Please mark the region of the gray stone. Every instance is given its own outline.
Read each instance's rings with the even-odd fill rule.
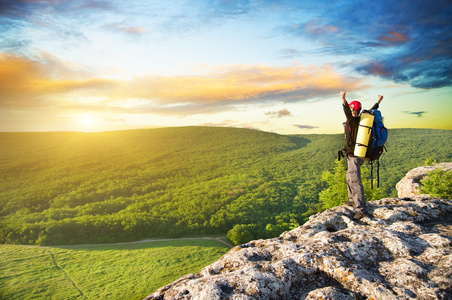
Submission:
[[[159,289],[145,299],[319,299],[452,299],[452,245],[451,226],[452,200],[427,197],[409,197],[412,199],[389,198],[368,202],[368,209],[371,215],[358,220],[352,219],[355,212],[352,207],[340,206],[311,216],[307,223],[291,231],[285,232],[276,238],[264,240],[256,240],[233,248],[219,260],[206,267],[198,274],[189,274]]]
[[[425,177],[427,173],[433,171],[437,169],[441,169],[445,171],[449,171],[452,170],[452,163],[440,163],[433,166],[425,166],[416,168],[408,172],[406,176],[402,180],[397,183],[396,187],[398,191],[398,198],[427,198],[430,196],[425,194],[420,194],[419,189],[421,185],[420,181]]]

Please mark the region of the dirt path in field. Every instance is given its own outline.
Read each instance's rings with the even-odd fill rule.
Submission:
[[[66,271],[59,266],[56,260],[55,256],[51,250],[49,249],[46,250],[50,253],[50,254],[54,264],[57,269],[58,269],[65,274],[66,277],[71,283],[74,287],[80,294],[81,296],[85,296],[84,295],[83,293],[72,279],[67,273]]]
[[[235,247],[229,243],[225,237],[215,237],[217,238],[209,237],[192,237],[190,238],[179,238],[157,239],[146,239],[137,241],[129,242],[112,243],[102,244],[91,244],[69,245],[61,245],[55,246],[51,245],[49,246],[45,246],[45,248],[50,247],[48,248],[63,247],[82,247],[103,246],[124,245],[141,243],[158,242],[166,241],[187,240],[193,240],[200,239],[209,240],[213,240],[224,244],[231,248]]]

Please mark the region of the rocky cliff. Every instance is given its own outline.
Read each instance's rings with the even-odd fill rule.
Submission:
[[[452,200],[432,198],[427,195],[420,195],[417,189],[420,180],[429,169],[421,169],[417,168],[398,183],[399,198],[390,198],[368,202],[371,216],[357,220],[353,219],[354,209],[346,206],[339,206],[310,217],[309,221],[301,226],[276,238],[265,240],[258,240],[234,247],[218,261],[206,267],[198,274],[189,274],[158,290],[144,299],[452,299]]]

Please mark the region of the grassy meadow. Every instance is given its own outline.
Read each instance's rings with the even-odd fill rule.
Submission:
[[[14,245],[0,245],[0,299],[141,299],[153,292],[158,288],[167,284],[186,274],[199,272],[202,268],[217,260],[231,248],[215,240],[201,239],[179,239],[177,240],[101,245],[53,247],[45,247]]]

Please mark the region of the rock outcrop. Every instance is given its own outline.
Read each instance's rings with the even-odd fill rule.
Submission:
[[[396,187],[398,191],[398,198],[407,198],[418,199],[427,198],[430,196],[425,194],[420,194],[419,188],[421,184],[420,181],[425,177],[427,173],[433,171],[438,168],[443,170],[448,171],[452,170],[452,163],[440,163],[433,166],[425,166],[416,168],[409,171],[403,179],[397,183]]]
[[[309,221],[303,225],[276,238],[264,240],[256,240],[233,248],[216,262],[206,267],[199,274],[189,274],[160,289],[144,299],[309,299],[452,299],[452,200],[432,198],[425,195],[408,198],[405,194],[402,198],[388,198],[377,201],[368,202],[370,215],[359,220],[353,219],[355,209],[345,206],[339,206],[310,217]],[[412,182],[404,179],[398,185],[399,190]]]

